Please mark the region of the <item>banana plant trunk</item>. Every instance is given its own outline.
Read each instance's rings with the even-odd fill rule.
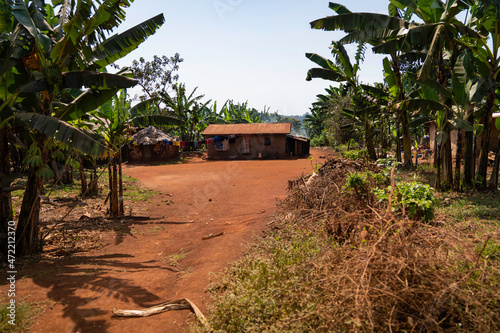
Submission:
[[[16,254],[23,255],[27,255],[40,252],[42,248],[42,245],[39,240],[40,209],[41,205],[40,200],[40,195],[44,182],[43,178],[38,176],[36,172],[38,168],[34,167],[30,167],[24,195],[20,211],[18,224],[16,230]],[[42,148],[42,160],[45,166],[49,160],[49,154],[47,148]],[[37,137],[38,142],[44,142],[45,136],[40,134]]]
[[[7,246],[8,222],[14,219],[13,218],[11,192],[8,188],[11,186],[10,175],[10,159],[8,146],[7,133],[6,131],[0,129],[0,252],[6,259],[7,255]]]
[[[464,169],[464,185],[470,188],[473,184],[472,179],[473,181],[473,176],[475,172],[475,164],[474,141],[474,135],[473,131],[466,131],[465,134]],[[472,127],[474,119],[473,112],[474,107],[470,104],[467,110],[467,121]]]
[[[119,212],[120,216],[123,216],[124,214],[123,186],[122,173],[122,161],[121,148],[118,153],[118,173],[119,171],[118,178],[118,185],[119,205]]]
[[[406,110],[403,110],[401,114],[401,120],[402,126],[403,136],[404,168],[410,169],[413,167],[411,149],[411,140],[409,131],[408,120],[408,114]]]
[[[371,160],[377,160],[373,139],[372,130],[368,120],[366,118],[365,120],[365,127],[366,145],[368,154]]]
[[[489,184],[490,189],[496,190],[498,187],[498,181],[500,162],[500,137],[499,135],[497,146],[497,150],[495,158],[492,172]]]
[[[462,147],[462,139],[463,137],[462,130],[458,130],[457,145],[457,149],[455,161],[455,165],[454,186],[454,190],[456,191],[460,191],[461,189],[461,169]]]
[[[453,175],[452,164],[453,166],[452,154],[450,126],[447,124],[444,129],[444,131],[447,135],[448,139],[442,145],[442,156],[441,154],[443,166],[442,173],[442,178],[444,182],[445,188],[448,189],[452,187],[453,181]]]
[[[441,157],[442,151],[441,153],[442,148],[441,147],[442,145],[437,143],[437,139],[436,141],[435,148],[436,146],[435,152],[435,156],[436,174],[436,178],[434,188],[437,190],[441,190],[442,186],[441,185],[441,175],[442,161]]]
[[[109,209],[109,213],[110,217],[118,217],[118,200],[117,181],[116,164],[115,157],[110,157],[108,166],[109,178],[109,192],[110,190],[109,200],[110,204]]]
[[[119,217],[123,215],[123,203],[120,204],[120,197],[123,196],[123,189],[121,185],[121,163],[119,163],[119,159],[117,155],[110,157],[109,170],[109,174],[110,196],[109,198],[110,202],[110,207],[109,211],[110,213],[110,217]]]
[[[494,102],[496,95],[495,93],[496,85],[490,89],[487,99],[485,109],[486,110],[483,121],[483,131],[481,141],[481,146],[479,158],[479,163],[477,176],[477,180],[481,180],[481,187],[486,189],[486,183],[488,159],[490,136],[491,132],[492,118],[492,111],[494,107]]]
[[[88,189],[86,176],[85,174],[84,161],[82,157],[80,157],[79,160],[80,165],[79,169],[80,177],[81,188],[80,195],[83,197],[87,195]]]
[[[399,117],[401,122],[403,138],[403,154],[404,162],[403,166],[407,169],[412,169],[413,167],[412,157],[411,150],[411,140],[410,136],[408,122],[409,124],[408,114],[407,110],[404,109],[400,111]],[[393,62],[393,70],[396,75],[397,79],[397,83],[400,89],[400,93],[398,97],[399,101],[405,100],[405,94],[404,85],[402,84],[401,71],[397,58],[395,54],[391,54]]]
[[[402,163],[401,152],[401,145],[400,138],[401,134],[400,131],[400,127],[398,123],[397,125],[396,136],[396,159],[398,163]]]

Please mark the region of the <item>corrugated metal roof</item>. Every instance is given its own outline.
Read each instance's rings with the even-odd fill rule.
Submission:
[[[249,123],[245,124],[210,124],[201,134],[205,136],[216,135],[229,135],[233,134],[237,135],[248,134],[289,134],[291,131],[291,123]]]

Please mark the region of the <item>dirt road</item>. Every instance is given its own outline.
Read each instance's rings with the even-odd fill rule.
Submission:
[[[110,309],[138,309],[169,300],[188,298],[204,312],[210,297],[204,293],[210,278],[210,272],[219,272],[244,253],[246,244],[253,242],[271,220],[277,201],[286,195],[287,181],[312,172],[311,162],[308,158],[292,160],[225,161],[207,161],[195,156],[182,164],[151,166],[125,166],[124,173],[139,179],[142,185],[160,192],[150,201],[149,210],[150,219],[138,220],[123,230],[103,236],[113,238],[112,244],[99,250],[66,257],[54,261],[46,260],[35,264],[36,270],[16,282],[19,295],[28,301],[44,301],[45,310],[32,328],[31,332],[177,332],[186,327],[186,320],[194,320],[194,316],[187,310],[173,311],[146,318],[112,319]],[[312,149],[313,163],[320,163],[325,160],[319,157],[329,152]],[[222,232],[223,236],[202,240],[204,236]],[[7,286],[2,284],[0,291],[4,294]]]

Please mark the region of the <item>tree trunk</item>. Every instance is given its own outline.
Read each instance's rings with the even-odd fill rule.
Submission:
[[[470,188],[472,187],[472,182],[475,171],[475,165],[474,142],[474,133],[471,131],[467,131],[465,134],[465,141],[464,164],[464,185]],[[474,105],[470,104],[467,110],[467,121],[472,127],[474,118],[473,113]]]
[[[404,162],[403,166],[408,169],[412,169],[413,167],[412,157],[411,150],[411,141],[409,129],[408,124],[409,123],[407,110],[400,110],[400,114],[398,116],[401,122],[403,139],[403,156]],[[400,95],[398,97],[399,101],[405,100],[405,95],[404,86],[401,79],[401,72],[398,60],[397,59],[396,54],[391,54],[393,70],[397,77],[397,80],[400,91]],[[398,138],[399,141],[399,135]]]
[[[477,176],[477,180],[481,182],[481,187],[486,189],[488,158],[490,137],[491,133],[492,113],[494,106],[494,102],[496,95],[494,86],[489,92],[486,103],[485,109],[486,111],[484,116],[483,125],[483,131],[481,141],[481,147],[479,159],[479,163]]]
[[[400,135],[400,129],[399,124],[395,125],[397,126],[396,135],[397,135],[396,142],[396,160],[398,163],[402,163],[401,150]]]
[[[365,119],[365,138],[367,150],[370,159],[372,160],[376,160],[377,158],[373,141],[373,138],[371,130],[371,126],[368,121],[369,120]]]
[[[19,216],[19,219],[16,231],[16,254],[23,255],[27,255],[39,252],[41,249],[41,245],[39,242],[39,222],[40,200],[40,196],[43,185],[43,178],[37,176],[36,173],[37,168],[31,167],[29,171],[28,178]],[[49,157],[45,148],[42,152],[42,157],[43,161],[47,161]]]
[[[82,157],[80,157],[79,160],[80,165],[79,170],[80,176],[81,190],[80,194],[82,197],[87,195],[88,187],[87,188],[87,183],[84,166],[84,162]]]
[[[411,149],[411,141],[408,124],[408,118],[407,111],[403,110],[401,114],[401,120],[403,133],[403,137],[404,167],[408,169],[414,168],[413,167]]]
[[[434,148],[433,146],[434,158],[433,163],[436,170],[440,162],[440,159],[438,158],[439,154],[438,153],[440,148],[436,138],[437,136],[437,129],[435,130],[434,141]]]
[[[118,153],[118,172],[119,172],[118,176],[119,204],[119,216],[123,216],[124,214],[124,209],[123,190],[122,171],[122,162],[121,149]]]
[[[5,130],[0,129],[0,252],[4,258],[7,258],[7,246],[8,222],[13,220],[12,204],[11,195],[11,191],[6,189],[11,186],[10,173],[10,160],[7,133]]]
[[[435,153],[436,173],[436,178],[434,187],[436,190],[440,190],[441,188],[441,145],[436,143],[435,145],[436,147]],[[435,142],[437,141],[436,139]]]
[[[66,185],[70,185],[74,183],[73,174],[73,168],[69,165],[67,164],[63,166],[62,173],[62,184]]]
[[[497,151],[495,157],[493,168],[489,184],[490,189],[495,190],[498,188],[498,180],[500,161],[500,137],[499,135],[497,146]]]
[[[442,145],[442,154],[441,156],[443,165],[442,176],[446,189],[452,188],[453,182],[453,177],[452,168],[453,162],[452,158],[451,137],[450,128],[449,124],[446,124],[444,130],[447,135],[448,139]]]
[[[109,168],[110,178],[109,176],[110,186],[110,198],[109,196],[110,204],[110,217],[119,217],[118,189],[118,177],[117,164],[117,160],[115,156],[110,158]]]
[[[462,139],[463,135],[462,134],[462,130],[458,129],[457,144],[457,148],[455,162],[455,167],[454,186],[454,190],[456,191],[460,191],[461,187],[461,171]]]

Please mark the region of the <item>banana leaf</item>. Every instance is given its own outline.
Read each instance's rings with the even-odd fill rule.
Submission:
[[[24,112],[20,112],[15,115],[20,121],[27,123],[29,127],[37,130],[37,131],[55,139],[83,153],[97,157],[104,156],[109,151],[107,147],[89,136],[82,131],[59,119],[52,117],[34,113]]]

